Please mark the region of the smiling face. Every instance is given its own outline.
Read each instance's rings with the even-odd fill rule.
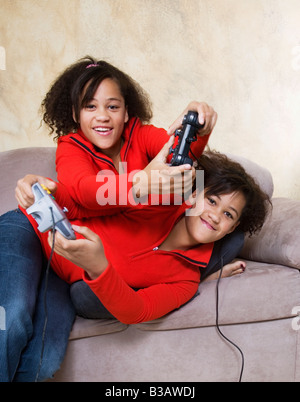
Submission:
[[[221,239],[227,234],[231,233],[237,227],[244,208],[246,204],[245,196],[241,192],[237,191],[229,194],[224,194],[216,196],[204,194],[203,202],[197,202],[192,209],[192,214],[186,216],[186,229],[191,240],[194,244],[214,242]]]
[[[101,82],[91,100],[80,110],[79,121],[81,129],[88,140],[101,150],[106,155],[112,158],[120,152],[121,144],[121,138],[124,128],[125,123],[128,121],[128,115],[124,99],[116,82],[110,78],[106,78]]]

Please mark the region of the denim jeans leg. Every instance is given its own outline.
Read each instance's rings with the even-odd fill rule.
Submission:
[[[5,329],[0,331],[0,382],[21,381],[27,382],[36,380],[37,372],[39,381],[51,378],[62,362],[68,342],[68,338],[75,316],[75,311],[70,299],[69,285],[63,281],[50,269],[46,296],[47,306],[47,325],[43,344],[43,330],[45,322],[45,315],[44,302],[46,277],[45,272],[45,262],[39,240],[27,218],[20,210],[8,212],[0,217],[0,306],[4,309],[6,318]],[[43,358],[41,362],[42,345],[44,345]]]
[[[48,279],[48,285],[45,293],[46,280],[47,280],[45,269],[43,272],[37,300],[35,313],[33,323],[33,335],[24,351],[23,351],[18,369],[14,379],[15,382],[23,382],[44,381],[52,378],[55,373],[59,368],[64,358],[70,334],[75,317],[75,310],[70,298],[70,285],[65,282],[61,279],[50,269]],[[47,323],[43,341],[43,334],[46,318]],[[41,353],[43,348],[43,355]]]
[[[26,346],[33,333],[33,326],[32,319],[35,311],[35,307],[42,264],[42,252],[39,240],[26,217],[19,211],[10,211],[0,217],[0,305],[5,313],[5,330],[0,330],[0,382],[8,382],[12,381],[17,370],[22,352]]]
[[[74,306],[78,315],[90,319],[109,319],[114,317],[105,307],[94,293],[87,284],[87,283],[82,280],[72,284],[70,289],[71,297]]]

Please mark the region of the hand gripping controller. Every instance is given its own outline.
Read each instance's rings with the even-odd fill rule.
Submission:
[[[71,240],[77,239],[70,223],[67,218],[64,212],[59,206],[54,199],[49,190],[47,190],[45,186],[44,189],[38,182],[32,185],[32,189],[35,199],[35,203],[26,210],[28,214],[32,215],[38,224],[38,228],[40,232],[45,232],[53,228],[53,221],[51,211],[52,207],[54,221],[55,225],[55,229],[59,231],[65,238]]]
[[[182,130],[175,130],[175,137],[178,136],[179,138],[178,145],[174,148],[170,147],[170,154],[173,153],[173,155],[170,164],[172,166],[177,166],[187,164],[193,165],[193,160],[189,156],[190,149],[191,143],[197,140],[197,133],[200,128],[204,126],[198,122],[198,113],[196,112],[189,111],[184,117],[182,122],[183,128]]]

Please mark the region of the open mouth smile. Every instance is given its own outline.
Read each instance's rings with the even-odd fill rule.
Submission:
[[[97,132],[99,134],[103,136],[109,135],[112,131],[112,129],[111,128],[99,127],[94,127],[93,130]]]

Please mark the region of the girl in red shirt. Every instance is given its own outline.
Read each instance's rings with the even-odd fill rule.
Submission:
[[[114,317],[125,323],[129,324],[152,320],[160,317],[179,307],[191,299],[197,291],[201,276],[200,269],[206,270],[215,244],[240,226],[242,231],[252,233],[260,229],[265,219],[268,198],[240,165],[217,153],[206,153],[199,158],[199,163],[205,174],[204,204],[196,201],[192,206],[185,204],[179,206],[139,206],[128,208],[118,214],[74,221],[74,228],[79,235],[78,240],[68,241],[57,233],[56,237],[52,267],[62,279],[77,286],[85,282],[95,295],[93,302],[98,312],[98,318],[103,318],[103,307]],[[52,235],[47,239],[47,234],[40,233],[36,230],[43,246],[44,251],[49,257],[52,245]],[[242,261],[238,261],[224,268],[227,277],[227,268],[231,274],[241,273],[245,265]]]
[[[182,115],[171,125],[168,131],[149,124],[152,114],[150,101],[144,90],[130,77],[109,63],[87,57],[72,65],[58,77],[43,101],[43,120],[49,126],[57,141],[56,165],[58,182],[64,186],[74,201],[83,208],[81,212],[87,216],[96,216],[118,212],[121,203],[122,208],[132,204],[129,200],[132,186],[138,184],[140,198],[159,186],[161,178],[169,184],[170,174],[174,179],[175,187],[167,190],[174,193],[181,189],[181,171],[194,169],[189,165],[166,168],[165,160],[156,160],[156,165],[149,164],[167,142],[174,130],[181,125]],[[207,143],[210,134],[216,123],[217,115],[213,109],[205,103],[191,102],[183,114],[188,110],[198,111],[200,123],[204,126],[199,132],[198,139],[191,147],[193,154],[197,157],[201,155]],[[37,180],[36,176],[26,176],[27,182],[18,182],[22,191],[17,191],[17,197],[22,207],[28,207],[34,201],[30,186]],[[115,202],[100,203],[97,194],[101,193],[101,187],[106,186],[101,177],[103,171],[113,173],[115,181],[108,190],[114,197]],[[145,175],[137,174],[140,170],[144,170]],[[159,174],[153,175],[154,170]]]
[[[262,227],[267,211],[268,198],[240,165],[217,153],[206,153],[198,160],[205,174],[204,204],[196,202],[191,206],[184,205],[180,207],[150,206],[141,206],[141,212],[134,208],[128,209],[117,215],[99,217],[82,222],[77,221],[74,228],[79,235],[79,239],[69,241],[58,234],[55,242],[53,267],[60,276],[73,281],[83,279],[96,296],[94,300],[100,317],[103,309],[99,308],[100,303],[114,317],[128,324],[156,319],[179,307],[191,299],[196,293],[200,280],[200,267],[205,269],[210,259],[214,243],[220,240],[240,226],[242,231],[253,233]],[[45,235],[40,234],[43,245],[49,254],[53,235],[49,233],[48,246]],[[241,273],[245,264],[238,260],[235,264],[234,274]],[[85,227],[77,226],[84,223]]]

